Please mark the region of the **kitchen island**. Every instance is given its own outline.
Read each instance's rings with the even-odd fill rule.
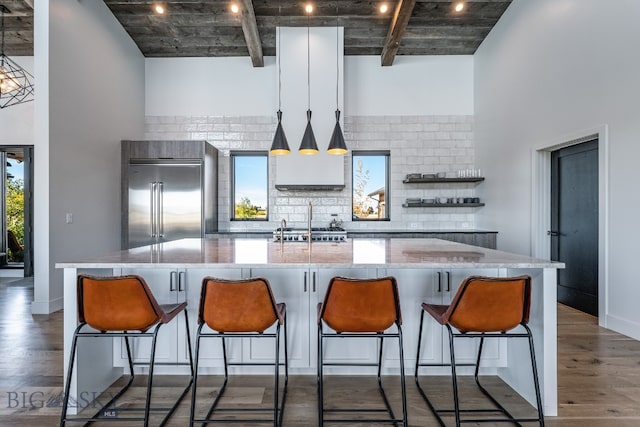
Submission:
[[[344,242],[274,242],[270,239],[217,238],[213,239],[186,239],[116,252],[92,259],[56,264],[56,268],[64,268],[64,356],[68,360],[73,331],[77,324],[76,293],[76,277],[78,273],[105,275],[138,274],[146,279],[160,303],[187,301],[192,334],[195,329],[201,281],[206,275],[234,279],[262,276],[269,280],[277,301],[287,303],[290,366],[293,374],[316,374],[316,304],[321,301],[331,277],[338,275],[358,278],[394,276],[398,282],[402,314],[407,374],[412,373],[415,362],[421,301],[444,304],[450,301],[462,280],[470,275],[509,276],[527,274],[532,277],[532,302],[530,324],[534,336],[545,414],[550,416],[557,415],[556,324],[556,270],[564,264],[479,247],[435,239],[405,238],[351,238]],[[73,379],[71,396],[86,396],[101,392],[123,373],[127,361],[120,339],[81,342],[76,360],[79,379]],[[535,402],[531,376],[526,342],[495,340],[494,346],[485,345],[482,373],[499,376],[530,402]],[[182,324],[175,322],[161,330],[156,362],[161,364],[155,372],[170,374],[188,374],[187,342]],[[326,348],[326,361],[373,362],[377,355],[375,339],[366,345],[353,343],[347,337],[335,346]],[[249,338],[234,341],[228,347],[231,361],[261,362],[273,357],[274,349]],[[420,356],[421,362],[438,363],[449,359],[441,326],[430,320],[425,329],[424,338],[427,344]],[[203,373],[221,373],[221,350],[213,345],[202,349],[200,363]],[[470,342],[456,349],[457,360],[462,363],[474,361],[477,343]],[[385,374],[397,374],[399,365],[391,346],[387,346],[384,363]],[[141,340],[134,343],[134,357],[139,361],[148,360],[149,343]],[[450,369],[438,367],[423,370],[426,375],[448,374]],[[245,367],[241,372],[260,373],[259,368]],[[337,369],[329,373],[339,374],[347,371]],[[356,373],[369,374],[366,367]]]

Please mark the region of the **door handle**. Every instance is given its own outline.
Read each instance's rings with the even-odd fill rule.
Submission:
[[[437,272],[438,280],[438,285],[437,292],[442,292],[442,274],[441,272]]]
[[[303,290],[306,294],[307,290],[307,272],[304,272],[304,286]]]
[[[158,182],[157,185],[157,231],[158,237],[164,237],[163,216],[163,182]]]
[[[172,292],[176,290],[176,285],[177,273],[176,271],[172,271],[171,273],[170,271],[170,291]]]
[[[156,229],[156,182],[152,182],[150,185],[150,215],[151,237],[155,239],[157,230]]]
[[[178,291],[180,291],[181,292],[185,290],[186,278],[186,272],[179,272],[178,275]]]
[[[446,272],[447,282],[447,287],[446,291],[449,292],[451,291],[451,276],[450,272]]]
[[[316,272],[313,272],[312,279],[312,292],[316,293]]]
[[[552,230],[548,230],[546,234],[553,237],[560,236],[560,232],[558,231]]]

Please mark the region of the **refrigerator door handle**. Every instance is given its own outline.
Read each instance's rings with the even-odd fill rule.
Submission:
[[[157,233],[158,237],[163,238],[164,236],[164,219],[163,214],[164,208],[163,197],[164,189],[163,182],[157,182],[157,194],[158,192],[157,201]]]
[[[151,181],[150,186],[150,195],[151,199],[150,206],[150,216],[151,238],[155,238],[157,233],[156,226],[156,183]]]

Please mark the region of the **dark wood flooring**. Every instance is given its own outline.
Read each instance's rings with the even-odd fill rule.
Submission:
[[[547,426],[580,427],[604,426],[627,427],[640,426],[640,342],[599,327],[595,318],[562,306],[558,306],[558,346],[559,416],[546,418]],[[0,279],[0,426],[53,426],[58,424],[59,404],[63,381],[62,334],[63,312],[47,315],[32,315],[29,310],[33,296],[32,281],[28,279]],[[285,426],[317,426],[315,376],[291,376],[284,421]],[[368,377],[328,377],[326,385],[328,406],[365,401],[364,406],[379,403],[374,380]],[[232,377],[227,404],[234,405],[269,403],[272,396],[269,377]],[[407,377],[410,426],[436,425],[435,420],[417,393],[412,377]],[[494,376],[485,380],[493,392],[514,412],[532,414],[533,409]],[[159,403],[175,396],[186,377],[159,377],[153,398]],[[427,377],[425,383],[437,402],[447,405],[451,396],[448,377]],[[199,410],[204,411],[207,400],[215,393],[219,378],[206,378],[199,390]],[[188,426],[189,394],[168,425],[175,426]],[[466,387],[470,378],[463,378],[463,399],[466,405],[475,405],[480,399],[473,387]],[[398,377],[385,378],[393,405],[399,413]],[[143,396],[143,387],[134,387],[130,400],[139,403]],[[366,426],[371,424],[363,422],[352,426]]]

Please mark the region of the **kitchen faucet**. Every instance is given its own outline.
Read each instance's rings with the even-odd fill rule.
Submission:
[[[308,231],[307,235],[308,237],[308,241],[311,242],[312,238],[312,229],[311,225],[312,221],[312,204],[310,201],[308,204]]]
[[[283,242],[284,242],[284,230],[286,226],[286,220],[283,218],[281,218],[280,225],[280,241]]]

